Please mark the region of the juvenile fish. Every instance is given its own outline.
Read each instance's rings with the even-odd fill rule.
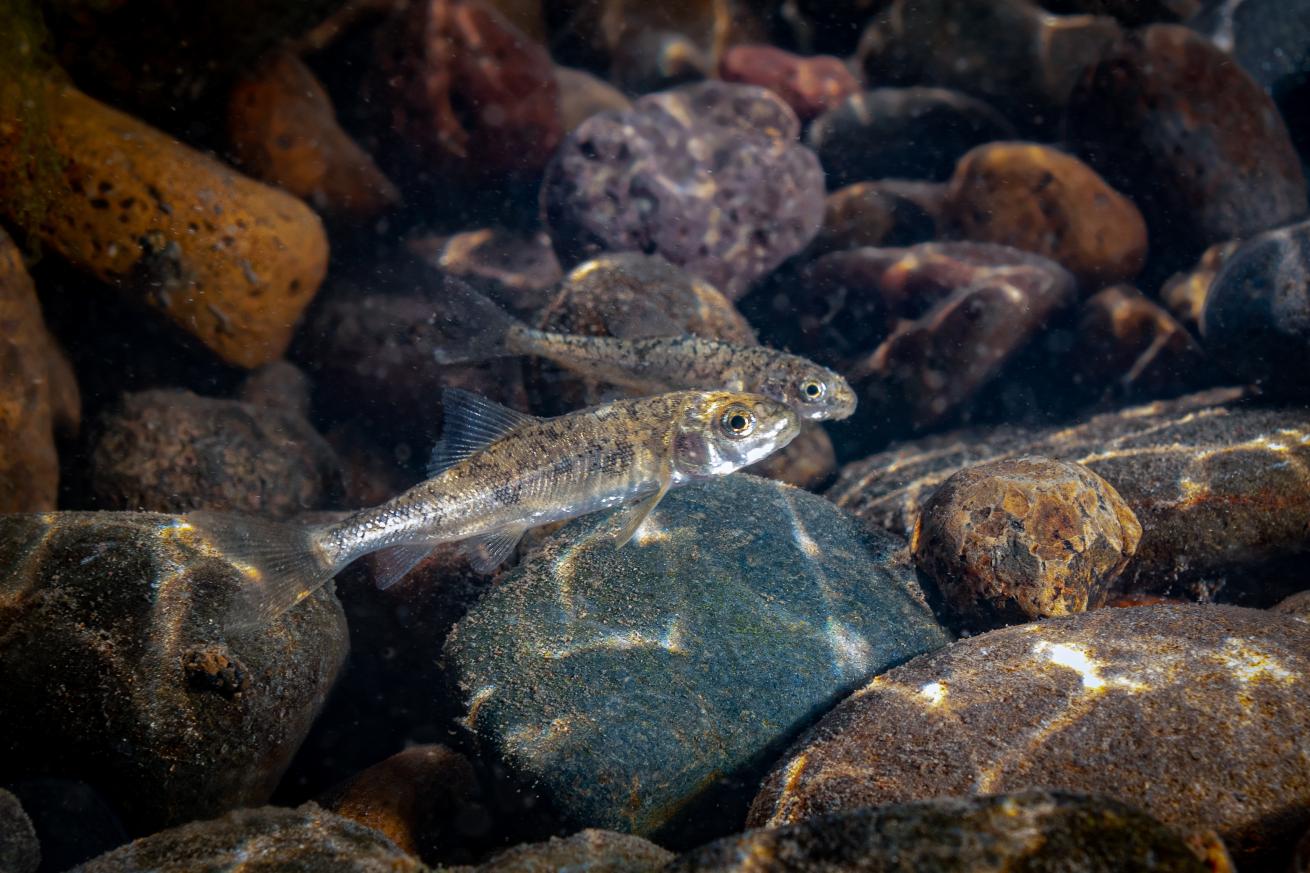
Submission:
[[[448,340],[434,353],[441,364],[453,364],[510,356],[529,355],[545,358],[576,374],[645,393],[684,389],[721,390],[757,393],[790,406],[802,417],[811,420],[844,419],[852,414],[858,400],[844,377],[805,358],[762,346],[744,346],[690,335],[624,339],[549,332],[531,328],[464,283],[456,280],[447,282],[452,316],[442,325]]]
[[[446,390],[443,399],[446,421],[425,481],[382,505],[359,511],[339,523],[317,526],[279,524],[243,516],[203,512],[189,514],[187,521],[208,535],[232,562],[249,567],[247,585],[228,624],[234,629],[267,623],[303,599],[358,557],[387,549],[379,558],[378,585],[384,589],[400,579],[439,543],[460,541],[476,569],[491,570],[506,558],[528,528],[643,499],[628,510],[614,541],[624,545],[669,489],[690,481],[725,475],[760,460],[789,443],[799,430],[799,418],[789,407],[762,396],[733,392],[679,392],[619,401],[548,419],[531,417],[461,390]]]

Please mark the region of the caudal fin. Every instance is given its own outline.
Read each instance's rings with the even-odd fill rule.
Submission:
[[[435,323],[441,336],[433,355],[439,364],[469,363],[514,355],[506,345],[510,331],[519,322],[494,302],[461,280],[450,278],[445,282],[446,302],[443,315]]]
[[[333,564],[318,545],[317,538],[323,529],[319,527],[275,522],[250,516],[202,511],[188,514],[185,519],[224,558],[243,574],[242,583],[225,617],[224,628],[233,633],[267,626],[331,579],[340,568]]]

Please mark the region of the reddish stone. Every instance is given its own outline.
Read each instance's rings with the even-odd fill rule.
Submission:
[[[829,56],[802,57],[768,45],[739,45],[728,49],[719,61],[719,76],[726,81],[757,85],[770,89],[788,104],[802,121],[810,120],[860,90],[859,82],[840,59]]]

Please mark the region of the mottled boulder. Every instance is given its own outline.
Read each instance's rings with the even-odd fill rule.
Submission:
[[[57,513],[0,517],[0,708],[0,770],[16,776],[53,770],[98,785],[137,833],[266,801],[323,702],[346,656],[346,626],[331,588],[319,590],[269,626],[235,636],[224,632],[221,622],[245,576],[184,519],[176,516],[134,513]]]
[[[475,868],[478,873],[554,873],[565,870],[576,870],[588,873],[654,873],[663,869],[675,857],[672,853],[640,837],[596,829],[586,829],[566,838],[552,838],[547,842],[521,845],[502,852]]]
[[[605,538],[617,522],[607,516],[578,519],[550,537],[498,583],[453,631],[445,648],[469,707],[467,724],[514,772],[534,782],[571,821],[602,827],[683,843],[726,833],[740,823],[742,794],[770,753],[864,677],[947,641],[924,602],[899,539],[867,532],[811,494],[739,474],[670,492],[632,543],[616,552]]]
[[[869,522],[908,537],[925,500],[950,476],[965,466],[1035,453],[1084,465],[1111,484],[1136,515],[1144,530],[1136,555],[1122,577],[1124,591],[1186,591],[1208,597],[1218,585],[1237,587],[1269,562],[1306,551],[1305,529],[1310,523],[1310,434],[1303,409],[1263,408],[1239,402],[1241,391],[1222,389],[1099,415],[1068,427],[1028,430],[1003,426],[937,435],[901,445],[845,466],[828,496],[844,509]]]
[[[547,235],[543,233],[528,235],[497,228],[485,228],[457,233],[448,237],[426,236],[407,241],[408,250],[442,273],[464,281],[521,319],[533,320],[549,300],[563,273]]]
[[[1209,247],[1202,255],[1194,267],[1171,276],[1162,286],[1159,295],[1161,301],[1174,317],[1192,333],[1200,336],[1202,314],[1213,280],[1224,263],[1240,246],[1240,241],[1232,240]]]
[[[750,812],[751,825],[780,825],[857,807],[968,793],[989,794],[1038,787],[1104,794],[1124,801],[1181,830],[1215,828],[1241,865],[1285,858],[1310,820],[1310,771],[1305,766],[1303,740],[1310,728],[1310,625],[1276,613],[1222,606],[1189,605],[1110,609],[1003,629],[962,641],[879,676],[839,705],[800,741],[764,782]]]
[[[463,756],[441,745],[423,745],[410,747],[376,764],[318,799],[331,812],[382,833],[404,852],[421,857],[436,855],[443,846],[443,828],[448,828],[477,788],[477,780],[472,765]]]
[[[945,209],[946,232],[964,239],[1007,245],[1046,256],[1072,272],[1086,291],[1114,282],[1130,279],[1143,267],[1147,252],[1146,226],[1137,208],[1084,163],[1051,147],[1032,143],[994,143],[976,148],[961,158],[952,178]]]
[[[1182,26],[1160,24],[1126,35],[1087,75],[1071,99],[1067,116],[1067,137],[1087,162],[1143,211],[1156,252],[1167,253],[1180,265],[1211,244],[1259,232],[1302,216],[1307,206],[1305,182],[1299,161],[1275,105],[1246,72],[1208,40]]]
[[[41,861],[41,852],[36,833],[21,804],[15,796],[0,788],[0,869],[10,873],[35,873]]]
[[[952,476],[928,499],[915,525],[910,544],[919,570],[932,584],[939,603],[958,621],[974,629],[1086,611],[1105,605],[1113,583],[1132,556],[1141,537],[1141,525],[1113,487],[1083,466],[1036,456],[1027,456],[964,468]]]
[[[711,82],[644,97],[629,112],[594,115],[566,137],[546,173],[541,197],[556,249],[566,267],[607,251],[637,251],[658,255],[717,286],[733,300],[743,295],[751,283],[805,246],[821,226],[824,178],[814,154],[795,142],[800,126],[792,110],[770,91],[750,86]]]
[[[1119,26],[1110,18],[1084,15],[1054,16],[1024,0],[895,0],[879,10],[860,38],[856,62],[862,67],[866,81],[892,85],[931,85],[955,89],[987,101],[1027,131],[1054,128],[1062,108],[1087,64],[1094,62],[1119,34]]]
[[[1074,340],[1062,370],[1070,375],[1079,393],[1088,400],[1142,400],[1175,396],[1204,384],[1212,369],[1201,347],[1189,332],[1164,309],[1129,285],[1115,285],[1096,293],[1083,304],[1074,331]]]
[[[718,72],[722,80],[767,88],[783,99],[803,122],[813,119],[859,90],[859,82],[840,59],[830,56],[803,57],[769,45],[739,45],[728,48],[720,57]]]
[[[1213,280],[1202,315],[1202,332],[1206,348],[1226,371],[1237,378],[1256,381],[1273,391],[1304,397],[1310,395],[1305,374],[1306,361],[1310,360],[1310,222],[1303,222],[1250,238],[1228,258]]]
[[[274,53],[234,87],[229,97],[227,121],[229,143],[240,166],[255,177],[300,197],[324,215],[355,221],[369,221],[400,201],[400,193],[376,166],[370,156],[339,127],[329,96],[307,66],[294,55],[286,51]]]
[[[1106,798],[1034,790],[988,797],[949,798],[831,813],[773,828],[755,830],[716,842],[683,855],[667,869],[671,873],[749,872],[763,873],[819,868],[832,873],[913,870],[925,873],[963,873],[985,869],[1020,869],[1037,873],[1112,873],[1126,870],[1167,873],[1232,873],[1221,844],[1215,847],[1220,863],[1207,866],[1180,835],[1131,806]]]
[[[0,513],[55,509],[59,483],[59,462],[55,442],[56,432],[74,433],[80,424],[81,406],[76,378],[64,354],[46,328],[34,286],[24,266],[20,250],[0,228],[0,354]]]
[[[311,803],[295,809],[271,807],[238,810],[210,821],[196,821],[143,838],[99,857],[75,869],[74,873],[190,873],[201,870],[228,873],[243,871],[293,870],[313,873],[423,873],[428,869],[377,831],[328,812]]]
[[[808,144],[818,153],[831,189],[868,179],[899,178],[941,181],[949,179],[958,159],[975,146],[995,140],[1014,138],[1015,130],[992,106],[954,91],[934,88],[913,87],[909,88],[881,88],[854,95],[816,119],[807,135]]]
[[[0,199],[0,210],[16,226],[79,269],[114,286],[136,302],[159,311],[227,363],[252,368],[282,357],[300,313],[313,297],[327,269],[327,239],[318,216],[296,197],[239,175],[225,165],[63,84],[33,83],[30,95],[35,110],[0,128],[0,187],[16,193]],[[34,162],[30,142],[42,142],[44,160],[55,164]],[[34,196],[44,208],[32,209]]]
[[[203,397],[181,390],[155,390],[125,395],[118,406],[101,419],[91,457],[90,486],[97,508],[181,513],[198,509],[226,510],[286,518],[305,511],[328,508],[341,492],[340,466],[330,446],[302,416],[292,411],[225,399]]]
[[[936,219],[945,190],[942,185],[887,180],[852,184],[832,192],[826,198],[823,224],[811,247],[811,253],[820,254],[838,250],[870,246],[906,246],[931,240],[936,234]]]
[[[559,108],[562,131],[566,134],[572,131],[591,116],[603,111],[625,111],[631,108],[631,102],[624,94],[604,80],[585,71],[556,65],[555,74],[559,96]]]

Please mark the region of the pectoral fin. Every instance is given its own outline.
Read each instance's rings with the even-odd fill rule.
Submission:
[[[661,482],[659,490],[630,507],[626,512],[623,526],[614,536],[613,544],[615,549],[621,548],[629,542],[643,523],[660,502],[671,486],[671,478],[665,477]]]

